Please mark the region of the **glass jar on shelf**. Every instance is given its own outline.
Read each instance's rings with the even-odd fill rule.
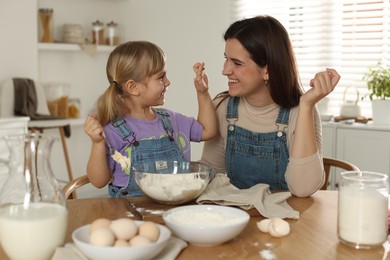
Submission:
[[[69,99],[68,108],[68,117],[71,118],[79,118],[80,116],[80,112],[81,102],[79,98],[71,98]]]
[[[117,30],[118,24],[113,21],[109,22],[111,23],[107,23],[107,30],[106,45],[114,46],[119,44],[118,29]]]
[[[104,44],[104,25],[102,21],[96,20],[96,21],[92,23],[92,42],[93,44],[102,45]]]
[[[40,42],[49,43],[50,43],[54,42],[53,38],[53,34],[52,29],[53,31],[52,19],[53,13],[53,9],[49,8],[41,8],[37,11],[39,11],[39,15],[41,27],[41,31]]]

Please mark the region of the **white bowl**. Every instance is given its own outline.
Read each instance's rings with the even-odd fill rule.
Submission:
[[[175,161],[157,161],[155,162],[145,163],[134,165],[134,176],[137,183],[143,193],[158,203],[170,205],[177,205],[189,202],[194,200],[200,196],[206,188],[210,180],[211,172],[211,167],[205,165],[197,162],[191,162],[185,161],[181,162]]]
[[[166,224],[173,232],[176,236],[188,242],[193,245],[198,246],[210,247],[222,244],[232,239],[241,233],[249,221],[250,216],[246,211],[233,207],[214,205],[190,205],[173,208],[163,213],[163,218]]]
[[[90,224],[78,228],[72,232],[72,238],[77,248],[86,256],[90,259],[99,260],[105,260],[110,259],[121,260],[144,259],[148,259],[152,258],[160,253],[166,246],[171,235],[171,231],[166,227],[162,225],[158,224],[157,225],[160,231],[160,235],[157,241],[150,244],[145,245],[141,246],[117,247],[94,246],[89,243],[89,232]],[[144,221],[135,221],[138,227]]]

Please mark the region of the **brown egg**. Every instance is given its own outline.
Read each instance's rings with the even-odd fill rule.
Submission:
[[[90,244],[98,246],[110,246],[114,245],[115,240],[115,236],[113,232],[107,227],[101,227],[92,231],[90,235]]]
[[[150,221],[145,221],[138,227],[139,231],[138,234],[141,236],[147,237],[148,238],[153,242],[157,240],[159,236],[159,229],[157,225],[154,222]]]
[[[129,245],[128,241],[124,240],[116,240],[114,244],[114,247],[128,247]]]
[[[134,236],[132,239],[131,238],[129,242],[130,246],[140,246],[150,244],[152,241],[148,238],[140,235],[136,235],[138,236]]]
[[[96,229],[102,227],[109,227],[111,223],[111,220],[104,218],[100,218],[95,220],[91,223],[91,224],[89,232],[90,233]]]
[[[128,218],[120,218],[116,220],[113,220],[111,223],[110,228],[115,235],[116,238],[120,240],[128,240],[135,236],[136,235],[138,230],[137,226],[133,220]]]

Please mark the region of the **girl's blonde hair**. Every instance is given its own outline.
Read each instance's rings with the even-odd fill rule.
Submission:
[[[165,55],[161,48],[151,42],[143,41],[129,41],[118,46],[113,50],[109,56],[106,67],[107,78],[110,84],[107,90],[98,98],[96,106],[97,108],[97,118],[100,124],[104,126],[118,117],[124,115],[126,110],[123,104],[123,98],[126,96],[122,86],[130,79],[139,82],[143,82],[153,75],[163,70],[165,63]]]

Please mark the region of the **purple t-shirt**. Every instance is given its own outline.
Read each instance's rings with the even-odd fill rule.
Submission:
[[[190,161],[191,157],[190,142],[200,142],[202,137],[203,127],[195,118],[186,116],[177,112],[166,109],[163,109],[169,114],[169,118],[174,132],[174,138],[179,148],[182,152],[186,160]],[[167,134],[163,126],[163,122],[158,115],[155,120],[143,120],[130,117],[124,117],[124,119],[134,133],[137,141],[148,139],[159,139],[168,135]],[[109,167],[114,174],[113,185],[118,186],[126,186],[128,179],[128,173],[126,174],[119,163],[112,158],[108,150],[106,154]],[[120,134],[110,122],[104,128],[104,132],[107,140],[111,146],[113,148],[117,151],[121,151],[123,147],[128,146],[128,142],[124,140]],[[123,156],[127,157],[127,153],[122,153]],[[128,159],[130,163],[132,162]]]

